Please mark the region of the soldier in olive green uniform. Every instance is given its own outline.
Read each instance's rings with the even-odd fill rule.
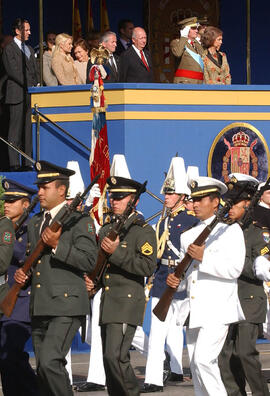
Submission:
[[[85,322],[85,317],[89,312],[89,301],[83,276],[85,272],[91,272],[94,266],[97,252],[94,225],[89,216],[84,216],[79,212],[72,212],[58,232],[53,232],[47,225],[60,218],[65,210],[66,196],[69,184],[69,176],[73,175],[75,172],[41,160],[37,165],[38,172],[36,184],[38,185],[38,194],[41,206],[44,210],[31,219],[28,226],[28,236],[30,244],[30,253],[33,251],[40,237],[47,246],[33,269],[32,280],[32,290],[30,304],[30,312],[32,319],[32,336],[37,365],[37,371],[41,396],[72,396],[73,392],[65,366],[66,362],[65,357],[69,350],[74,336],[79,328]],[[18,277],[17,281],[25,280],[19,269],[16,273]]]
[[[264,252],[269,242],[270,234],[269,230],[265,228],[261,228],[257,223],[249,221],[242,226],[244,234],[246,246],[246,256],[243,270],[238,280],[238,295],[246,320],[238,323],[232,324],[222,351],[219,357],[219,364],[223,382],[226,388],[228,395],[246,395],[245,389],[247,380],[253,395],[269,395],[267,384],[262,374],[258,351],[256,349],[256,341],[258,337],[259,324],[265,322],[267,305],[266,296],[263,286],[263,281],[256,277],[253,268],[254,260]],[[234,174],[238,181],[236,186],[233,191],[228,193],[229,197],[241,190],[246,183],[246,188],[241,194],[237,202],[232,208],[229,213],[229,217],[235,221],[241,220],[252,196],[255,192],[259,182],[251,176],[239,174]]]
[[[156,238],[153,230],[135,210],[127,220],[118,238],[113,242],[106,236],[117,217],[123,213],[128,203],[139,188],[141,184],[130,179],[119,177],[110,177],[108,180],[111,204],[114,215],[111,221],[103,226],[99,233],[101,248],[109,254],[108,264],[103,279],[103,291],[101,299],[100,320],[103,349],[103,357],[108,391],[109,395],[118,396],[139,395],[139,387],[130,362],[129,350],[137,326],[142,324],[145,304],[144,285],[144,278],[152,275],[156,266]]]
[[[7,278],[7,270],[11,261],[13,253],[14,237],[14,230],[13,225],[11,220],[5,216],[0,217],[0,301],[2,301],[8,289]],[[0,309],[0,316],[2,315],[2,311]]]
[[[176,58],[178,66],[175,73],[174,79],[173,83],[198,84],[202,84],[204,76],[203,75],[204,64],[202,59],[203,49],[200,43],[196,40],[198,33],[197,24],[197,17],[193,18],[188,18],[183,20],[178,23],[181,28],[181,36],[179,39],[175,39],[170,43],[170,47],[171,51]]]

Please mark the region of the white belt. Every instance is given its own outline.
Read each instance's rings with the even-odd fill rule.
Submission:
[[[6,275],[2,275],[1,277],[0,275],[0,285],[1,285],[5,284],[7,280],[7,276]]]
[[[162,265],[166,265],[170,267],[173,267],[178,265],[179,261],[180,260],[166,259],[161,259],[161,263]]]

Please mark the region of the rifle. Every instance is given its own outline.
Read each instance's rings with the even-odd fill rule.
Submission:
[[[20,217],[15,223],[14,226],[15,230],[15,234],[17,232],[26,220],[32,211],[35,207],[39,200],[39,197],[36,195],[33,199],[31,203],[28,208],[25,209],[23,213]]]
[[[92,187],[97,181],[100,176],[101,175],[97,175],[86,189],[82,194],[78,193],[72,201],[70,205],[66,204],[64,207],[64,212],[59,220],[53,221],[49,227],[53,232],[57,232],[62,226],[71,213],[75,211],[77,207],[85,198],[88,193]],[[0,304],[0,308],[7,317],[10,317],[15,305],[20,291],[25,285],[15,282],[11,287],[5,297]],[[28,274],[30,270],[34,265],[41,255],[44,250],[47,246],[40,237],[35,248],[31,254],[26,260],[24,264],[21,268],[25,274]]]
[[[246,184],[239,192],[234,199],[228,199],[225,203],[225,205],[218,210],[215,217],[210,224],[206,226],[199,236],[196,239],[193,243],[198,246],[202,246],[207,238],[214,228],[219,222],[223,221],[223,219],[229,211],[238,198],[246,188]],[[167,286],[157,305],[154,307],[153,313],[157,316],[160,321],[165,321],[173,296],[177,289]],[[183,259],[179,263],[176,268],[174,274],[178,279],[183,278],[191,263],[193,259],[187,252]]]
[[[137,192],[134,198],[128,202],[127,206],[123,214],[118,218],[113,227],[106,236],[112,241],[115,241],[117,237],[120,233],[126,221],[134,209],[135,205],[141,194],[145,191],[145,187],[148,181],[145,181]],[[107,265],[107,261],[110,255],[101,248],[99,248],[96,264],[94,269],[88,276],[94,282],[94,287],[88,294],[90,298],[94,297],[94,296],[101,287],[101,280]]]
[[[264,186],[259,190],[256,191],[251,200],[250,203],[245,211],[245,212],[241,220],[239,221],[238,222],[242,229],[246,227],[244,226],[251,220],[254,209],[258,203],[263,193],[267,190],[270,183],[270,177],[269,177],[266,182]]]

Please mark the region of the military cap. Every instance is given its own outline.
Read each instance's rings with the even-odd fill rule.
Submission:
[[[177,25],[179,25],[181,29],[182,29],[187,26],[193,27],[197,27],[198,25],[198,21],[197,17],[192,17],[190,18],[186,18],[178,22]]]
[[[173,193],[190,195],[190,190],[187,184],[187,177],[184,160],[182,157],[173,157],[166,177],[161,189],[160,194],[168,194]]]
[[[127,178],[116,176],[112,176],[107,179],[108,189],[108,190],[110,194],[113,199],[119,199],[119,200],[131,194],[134,194],[141,188],[142,184],[134,180]],[[145,188],[144,191],[142,192],[145,192]]]
[[[258,187],[259,181],[255,178],[249,175],[238,173],[233,173],[229,175],[230,180],[227,184],[228,188],[228,192],[225,194],[224,199],[232,199],[236,203],[245,200],[251,200],[256,191]]]
[[[191,190],[191,198],[201,198],[209,195],[212,193],[217,193],[221,195],[225,194],[227,192],[227,188],[225,184],[222,182],[214,178],[206,177],[199,177],[197,178],[189,181],[188,184]]]
[[[51,182],[55,180],[68,180],[70,176],[74,175],[75,171],[55,165],[46,161],[38,161],[40,162],[36,162],[35,166],[37,171],[37,179],[34,184],[45,184]]]
[[[262,190],[265,191],[270,190],[270,184],[269,184],[265,187],[266,182],[261,182],[258,187],[258,190],[264,189]]]
[[[2,186],[5,190],[4,193],[0,198],[0,199],[11,202],[19,199],[26,198],[30,200],[31,200],[32,196],[37,193],[37,191],[31,188],[21,184],[14,180],[8,179],[3,179],[2,182]]]

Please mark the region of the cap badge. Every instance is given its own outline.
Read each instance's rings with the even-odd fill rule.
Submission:
[[[111,183],[115,185],[117,182],[115,178],[113,177],[111,177]]]
[[[5,189],[9,189],[9,184],[6,180],[4,183],[4,187]]]
[[[40,162],[36,162],[35,166],[36,166],[37,171],[41,171],[41,166]]]

